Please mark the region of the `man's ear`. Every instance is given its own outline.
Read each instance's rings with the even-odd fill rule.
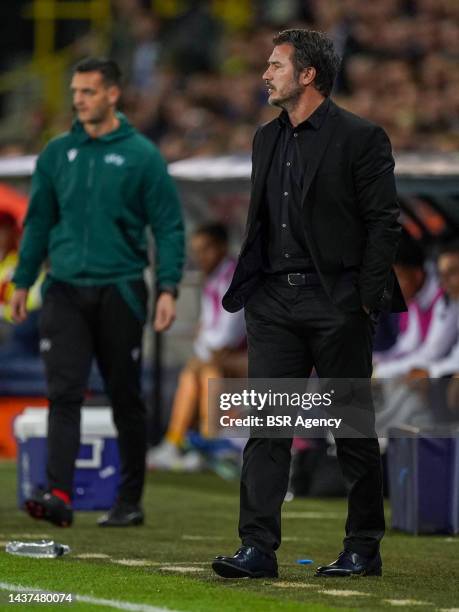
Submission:
[[[116,106],[117,103],[121,95],[121,91],[119,87],[115,85],[111,85],[108,89],[108,97],[110,104]]]
[[[313,67],[307,67],[302,71],[301,78],[301,83],[306,86],[309,85],[313,82],[316,77],[317,72],[315,68]]]

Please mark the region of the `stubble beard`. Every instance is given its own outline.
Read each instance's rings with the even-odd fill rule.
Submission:
[[[95,110],[84,118],[80,118],[78,111],[77,114],[78,118],[83,124],[95,126],[105,122],[110,114],[109,107],[106,107]]]
[[[301,96],[304,90],[298,83],[295,83],[287,94],[282,98],[273,100],[269,99],[268,101],[269,105],[281,108],[286,111],[289,112],[293,111],[296,107]]]
[[[91,125],[98,125],[105,122],[107,119],[109,115],[108,110],[103,110],[105,111],[95,112],[94,114],[84,121],[84,123]]]

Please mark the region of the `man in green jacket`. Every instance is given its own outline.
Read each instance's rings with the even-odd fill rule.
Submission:
[[[27,317],[26,298],[46,258],[49,263],[40,325],[41,351],[45,364],[49,397],[47,491],[34,494],[25,504],[29,514],[61,526],[71,525],[73,517],[71,502],[74,468],[80,442],[80,412],[93,355],[97,359],[112,406],[117,428],[121,462],[121,477],[117,501],[112,509],[98,521],[100,526],[124,526],[141,524],[144,518],[140,503],[145,476],[146,418],[140,387],[142,330],[146,319],[147,293],[143,277],[148,261],[146,229],[150,227],[155,240],[157,298],[154,325],[156,332],[168,329],[175,319],[177,287],[181,278],[184,256],[184,229],[178,196],[163,159],[154,145],[136,131],[116,108],[120,95],[121,71],[112,60],[89,58],[76,65],[71,84],[76,119],[70,131],[50,141],[38,159],[32,182],[31,197],[20,249],[19,263],[13,279],[16,287],[11,304],[14,318],[18,323]]]

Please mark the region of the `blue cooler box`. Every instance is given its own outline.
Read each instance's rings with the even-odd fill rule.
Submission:
[[[389,433],[389,441],[387,451],[390,501],[392,512],[392,528],[415,534],[429,534],[440,533],[457,534],[459,530],[459,430],[422,430],[410,427],[392,428]]]
[[[119,479],[119,455],[116,431],[112,422],[111,410],[107,408],[83,408],[82,412],[81,425],[81,443],[75,472],[72,504],[75,510],[101,510],[110,508],[115,501]],[[31,494],[36,487],[46,488],[47,422],[48,408],[28,408],[14,421],[14,432],[18,446],[18,507],[23,508],[24,502]]]

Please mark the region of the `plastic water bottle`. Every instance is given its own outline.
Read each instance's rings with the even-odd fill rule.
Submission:
[[[6,552],[14,555],[27,557],[40,558],[54,558],[62,556],[70,552],[70,547],[66,545],[55,542],[52,540],[38,540],[40,541],[29,542],[13,541],[6,543]]]

